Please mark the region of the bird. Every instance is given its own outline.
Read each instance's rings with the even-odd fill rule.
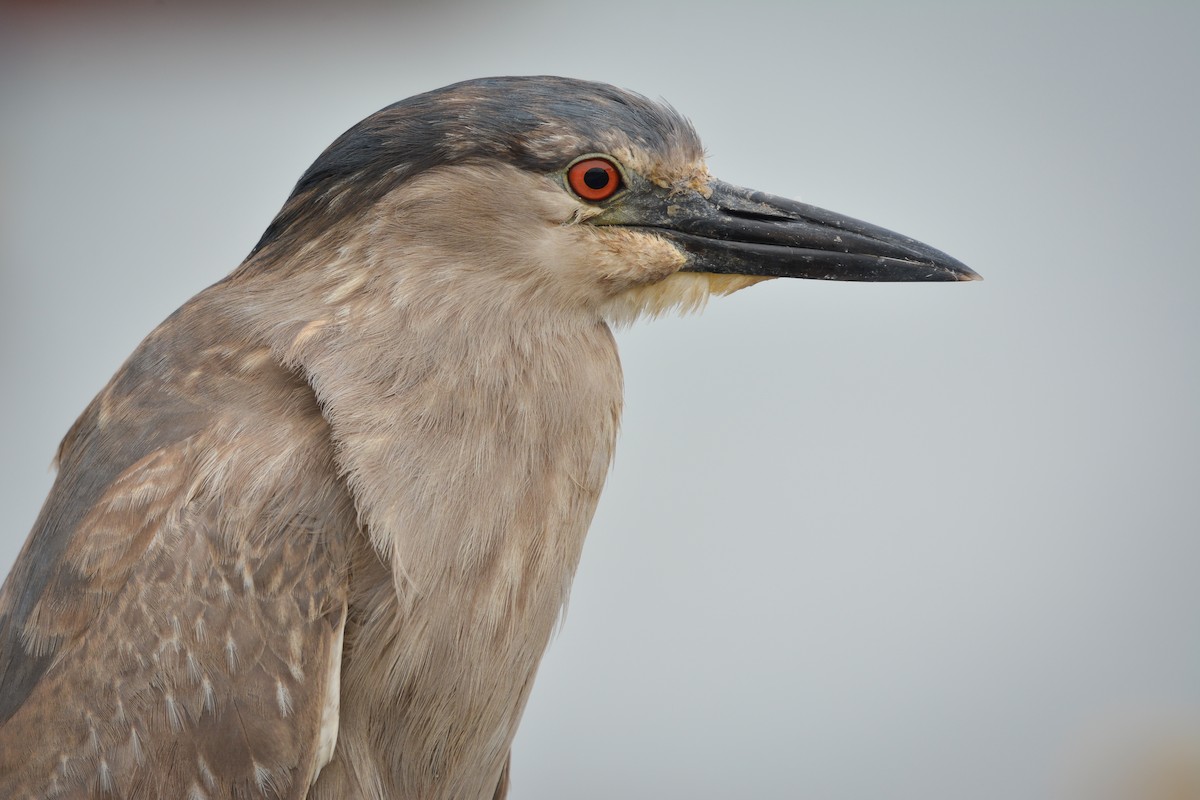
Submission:
[[[562,611],[615,447],[624,387],[612,326],[682,310],[775,277],[862,281],[972,281],[980,277],[962,263],[918,241],[817,207],[722,182],[711,175],[695,128],[669,104],[605,84],[555,76],[479,78],[419,94],[374,112],[340,136],[310,166],[242,264],[174,312],[141,343],[70,428],[56,453],[56,481],[0,593],[0,796],[7,798],[256,798],[466,800],[506,797],[510,779],[510,749],[540,661]]]

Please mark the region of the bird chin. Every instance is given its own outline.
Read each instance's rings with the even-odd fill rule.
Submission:
[[[607,322],[616,327],[626,327],[640,319],[653,319],[669,313],[687,314],[702,310],[711,296],[723,296],[772,278],[765,276],[692,272],[677,272],[660,281],[631,287],[613,296],[603,306],[602,313]]]

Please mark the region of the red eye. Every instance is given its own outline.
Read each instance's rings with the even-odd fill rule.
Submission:
[[[614,195],[621,187],[621,175],[613,163],[604,158],[588,158],[572,165],[568,170],[567,179],[569,186],[580,198],[590,201],[602,201]]]

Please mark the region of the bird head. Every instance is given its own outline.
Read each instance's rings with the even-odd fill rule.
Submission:
[[[616,321],[701,306],[710,294],[725,294],[766,279],[781,277],[860,281],[951,281],[979,279],[973,271],[954,259],[913,239],[812,206],[721,182],[709,174],[700,141],[689,122],[670,107],[608,85],[554,77],[506,77],[468,81],[409,98],[377,112],[343,134],[311,165],[242,268],[244,272],[325,269],[325,296],[343,298],[368,287],[436,302],[467,295],[491,308],[501,304],[579,310]]]

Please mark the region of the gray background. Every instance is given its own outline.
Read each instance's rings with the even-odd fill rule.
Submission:
[[[845,212],[920,238],[958,257],[986,276],[984,284],[888,286],[775,281],[713,303],[704,315],[640,325],[620,335],[628,403],[617,461],[585,551],[564,630],[551,646],[516,744],[513,798],[965,798],[1150,797],[1200,766],[1200,584],[1198,233],[1200,226],[1200,12],[1195,4],[977,6],[938,4],[528,2],[512,7],[468,3],[206,12],[171,5],[7,20],[0,84],[0,328],[1,572],[13,561],[51,482],[50,456],[71,422],[145,333],[192,294],[225,274],[247,253],[305,167],[342,130],[380,106],[417,92],[477,75],[555,73],[603,80],[667,99],[696,122],[718,177]]]

